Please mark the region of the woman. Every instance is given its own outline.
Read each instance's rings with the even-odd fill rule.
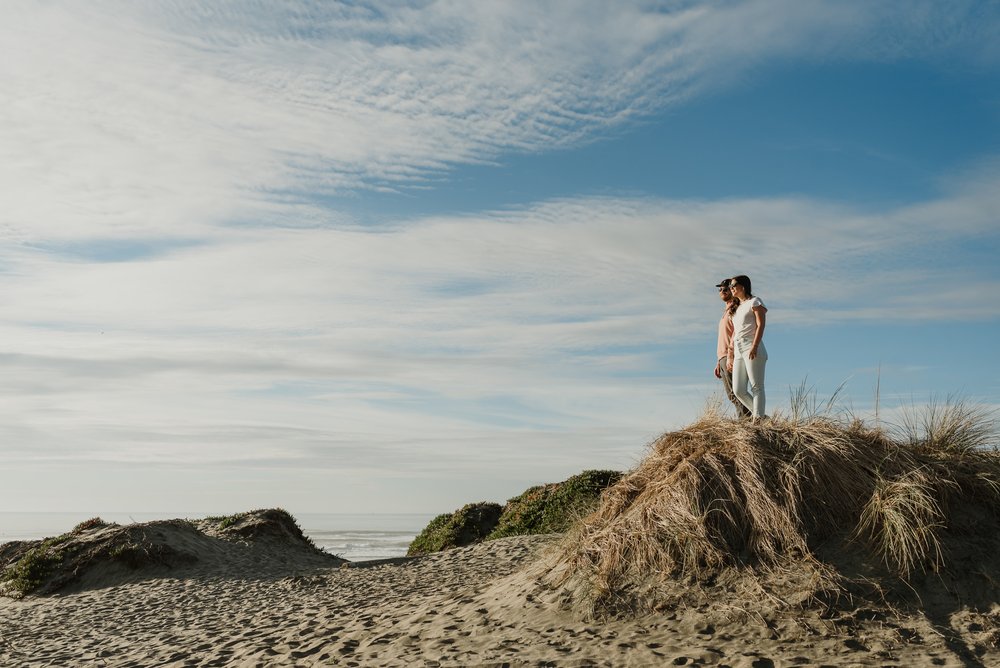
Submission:
[[[765,416],[765,399],[764,378],[767,353],[762,341],[765,326],[767,309],[759,298],[752,295],[750,278],[741,274],[731,279],[730,286],[733,296],[739,300],[739,304],[733,316],[734,331],[732,341],[734,355],[733,378],[733,390],[738,399],[752,412],[752,416],[756,420]]]

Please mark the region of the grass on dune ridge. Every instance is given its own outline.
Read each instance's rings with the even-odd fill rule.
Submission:
[[[875,572],[901,583],[948,568],[955,559],[1000,552],[995,530],[1000,520],[1000,461],[992,412],[957,401],[905,414],[900,426],[890,427],[832,413],[832,401],[821,407],[803,390],[793,394],[792,411],[756,424],[724,417],[715,405],[687,428],[665,434],[652,443],[646,459],[603,494],[599,507],[569,532],[545,579],[572,592],[573,598],[593,612],[656,609],[672,596],[671,583],[710,584],[735,573],[749,576],[759,585],[777,572],[795,573],[814,595],[843,592],[850,576],[841,568],[845,556],[865,565],[866,579]],[[963,541],[994,541],[975,550]],[[764,598],[775,598],[763,585],[756,588]],[[981,563],[972,567],[987,572]]]

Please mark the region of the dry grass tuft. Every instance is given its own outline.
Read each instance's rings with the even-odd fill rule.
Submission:
[[[900,438],[856,420],[832,418],[807,406],[789,418],[779,416],[759,424],[725,418],[711,408],[689,428],[665,434],[652,443],[645,461],[603,493],[599,508],[571,531],[546,577],[549,582],[563,586],[595,612],[647,609],[664,606],[665,586],[682,582],[707,588],[735,574],[752,575],[739,585],[764,597],[775,595],[765,582],[779,577],[807,583],[816,597],[843,590],[843,574],[822,555],[846,550],[887,575],[905,580],[918,573],[937,572],[948,564],[945,540],[976,527],[950,520],[951,509],[977,504],[984,515],[996,522],[1000,485],[1000,457],[990,445],[985,413],[960,406],[941,410],[927,418],[928,431],[918,438],[912,430]]]
[[[996,448],[997,441],[996,424],[992,412],[981,406],[967,404],[963,401],[950,398],[944,402],[935,401],[922,408],[909,408],[903,411],[901,425],[896,429],[911,447],[922,450],[958,453],[975,453],[980,450]]]

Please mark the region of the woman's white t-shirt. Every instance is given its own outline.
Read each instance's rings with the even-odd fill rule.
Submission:
[[[764,307],[763,302],[757,297],[753,297],[740,303],[733,316],[734,333],[733,334],[734,339],[742,339],[747,338],[752,339],[756,331],[756,317],[753,311],[754,307]]]

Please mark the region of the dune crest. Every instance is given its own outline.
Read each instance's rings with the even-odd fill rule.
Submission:
[[[281,509],[262,509],[232,516],[191,520],[176,519],[126,525],[108,524],[97,518],[82,523],[66,534],[37,541],[15,541],[0,546],[0,594],[10,596],[49,595],[71,587],[75,590],[113,586],[124,582],[179,573],[194,566],[202,570],[233,570],[237,564],[244,566],[244,574],[264,573],[273,568],[335,566],[346,562],[317,548],[302,532],[291,515]]]

